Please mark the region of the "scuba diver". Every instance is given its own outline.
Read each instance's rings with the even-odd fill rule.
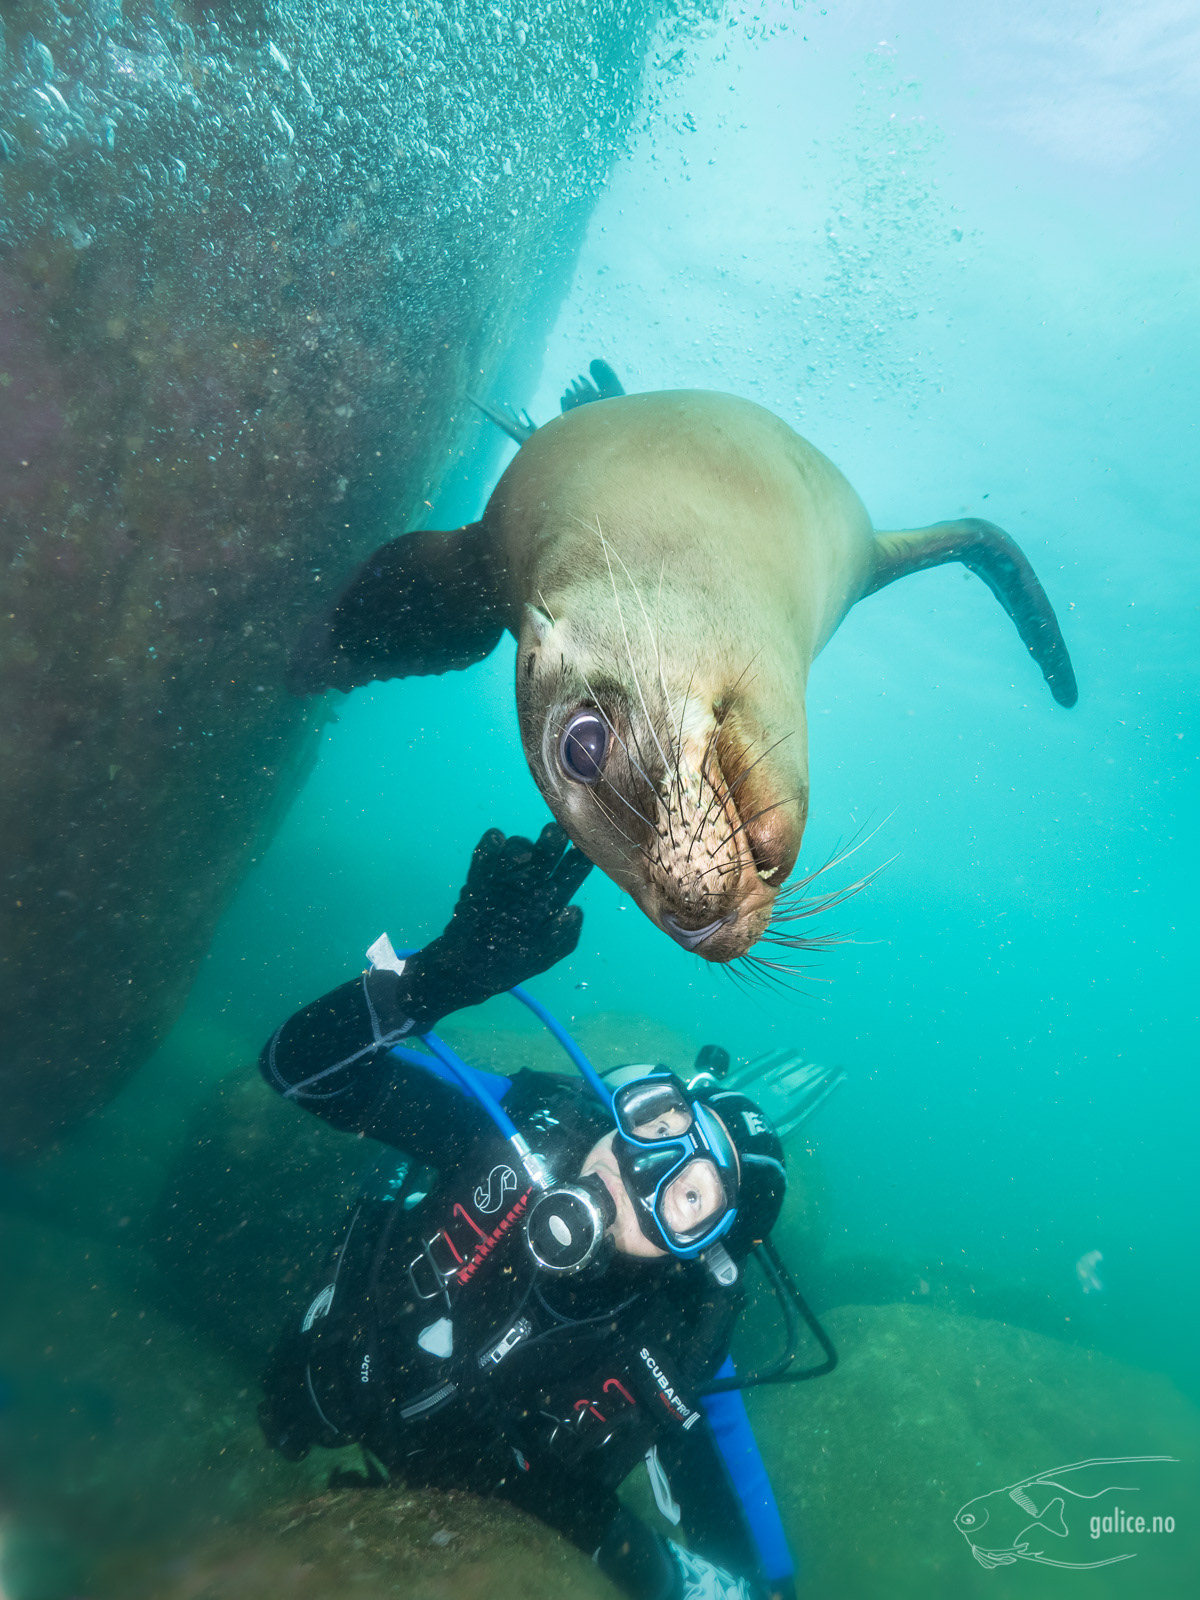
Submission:
[[[380,1141],[392,1151],[359,1199],[314,1300],[274,1347],[259,1415],[267,1440],[289,1458],[358,1442],[377,1483],[380,1464],[410,1484],[503,1497],[563,1533],[633,1600],[785,1600],[794,1594],[794,1567],[728,1356],[747,1254],[775,1225],[786,1190],[783,1145],[759,1105],[704,1073],[686,1083],[662,1066],[625,1067],[602,1079],[536,1001],[516,989],[571,1053],[581,1077],[523,1069],[510,1078],[469,1068],[431,1030],[443,1016],[515,987],[576,948],[583,912],[569,903],[591,866],[554,823],[533,843],[492,830],[480,841],[449,925],[437,939],[402,959],[384,934],[369,950],[370,969],[293,1015],[265,1045],[259,1066],[272,1089],[338,1128]],[[686,1534],[688,1549],[656,1534],[618,1501],[617,1486],[645,1458],[659,1509]]]

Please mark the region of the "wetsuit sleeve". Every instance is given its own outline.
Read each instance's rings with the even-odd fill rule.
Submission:
[[[477,1105],[442,1077],[402,1062],[390,1054],[391,1047],[406,1040],[414,1028],[403,1003],[405,996],[399,975],[387,969],[364,973],[294,1014],[270,1039],[260,1055],[260,1070],[272,1089],[342,1130],[367,1135],[432,1165],[443,1166],[490,1123]]]

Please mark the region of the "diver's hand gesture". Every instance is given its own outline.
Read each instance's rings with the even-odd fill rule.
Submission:
[[[477,1004],[549,968],[576,948],[583,920],[582,909],[569,903],[591,868],[591,862],[571,844],[556,822],[544,827],[536,843],[518,835],[507,838],[497,829],[489,830],[477,845],[451,920],[442,934],[407,962],[402,980],[406,1006],[420,1031],[428,1031],[439,1018],[461,1007]]]

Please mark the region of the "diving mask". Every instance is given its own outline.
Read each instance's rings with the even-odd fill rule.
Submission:
[[[649,1241],[681,1259],[695,1258],[726,1234],[735,1221],[738,1190],[738,1162],[733,1143],[718,1118],[700,1101],[692,1099],[675,1074],[659,1069],[618,1088],[611,1098],[617,1129],[613,1147],[621,1177],[633,1203],[639,1226]]]

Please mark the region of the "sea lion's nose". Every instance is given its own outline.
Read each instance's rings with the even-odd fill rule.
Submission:
[[[665,931],[682,946],[689,951],[694,951],[707,939],[720,928],[735,920],[735,912],[718,918],[697,929],[686,929],[671,915],[665,915],[662,920]]]

